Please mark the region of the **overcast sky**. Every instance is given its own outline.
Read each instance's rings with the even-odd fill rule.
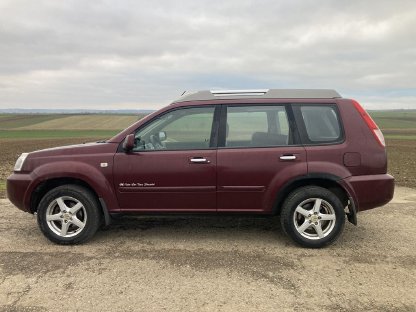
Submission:
[[[398,108],[416,108],[416,1],[314,1],[247,1],[243,0],[201,1],[84,1],[40,1],[0,0],[0,108],[66,108],[119,109],[123,108],[150,109],[164,107],[186,90],[222,88],[229,89],[272,88],[334,88],[345,97],[358,99],[367,109]]]

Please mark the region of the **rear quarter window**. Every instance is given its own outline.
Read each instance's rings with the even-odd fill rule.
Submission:
[[[302,143],[307,144],[323,144],[338,143],[343,141],[343,133],[338,111],[336,105],[296,105],[295,111],[297,123],[301,133]]]

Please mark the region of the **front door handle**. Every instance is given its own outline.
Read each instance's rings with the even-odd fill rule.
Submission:
[[[190,159],[190,162],[193,163],[210,163],[210,161],[203,157],[194,157]]]
[[[296,160],[296,156],[294,155],[283,155],[279,157],[281,158],[279,159],[284,160]]]

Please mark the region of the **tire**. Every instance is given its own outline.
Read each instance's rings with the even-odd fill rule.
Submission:
[[[299,188],[289,194],[283,205],[281,213],[281,224],[284,231],[290,237],[297,243],[304,247],[313,248],[321,248],[335,242],[342,232],[345,224],[345,213],[343,205],[337,196],[327,189],[316,186],[308,186]]]
[[[62,185],[51,190],[42,198],[38,206],[37,215],[38,224],[43,234],[50,240],[55,243],[64,245],[79,244],[87,241],[95,234],[102,222],[102,215],[98,201],[94,195],[86,188],[76,185]]]

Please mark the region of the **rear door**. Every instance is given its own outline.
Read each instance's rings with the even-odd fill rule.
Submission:
[[[249,104],[251,105],[223,105],[221,117],[221,125],[218,154],[217,155],[218,211],[227,212],[269,212],[272,208],[279,189],[290,179],[307,174],[307,166],[305,149],[299,143],[299,137],[293,120],[293,116],[290,105],[275,104],[271,105]]]

